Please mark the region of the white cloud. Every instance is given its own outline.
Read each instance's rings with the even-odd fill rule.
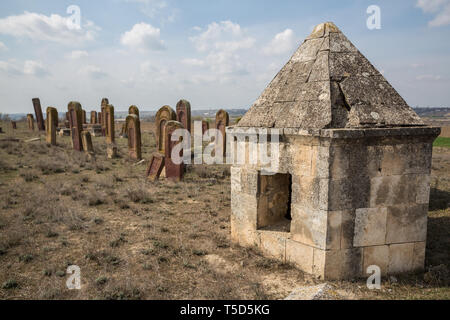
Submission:
[[[36,13],[24,12],[23,14],[14,16],[9,16],[0,20],[0,34],[5,34],[20,38],[28,38],[34,40],[49,41],[69,45],[78,45],[84,42],[94,40],[96,33],[99,29],[93,22],[88,21],[85,25],[80,28],[73,28],[73,24],[69,17],[65,17],[55,14],[48,16]]]
[[[124,33],[121,37],[121,41],[122,45],[134,48],[141,49],[158,50],[162,50],[166,49],[164,42],[160,38],[160,28],[155,28],[149,24],[143,23],[143,22],[134,25],[131,30]]]
[[[287,29],[282,32],[275,35],[275,37],[271,40],[270,44],[263,49],[264,53],[268,55],[275,55],[284,54],[292,51],[296,44],[294,32],[290,29]]]
[[[182,60],[183,63],[194,67],[207,67],[211,71],[220,75],[231,74],[243,74],[247,73],[245,66],[241,60],[240,51],[252,48],[255,43],[255,39],[246,35],[246,32],[237,24],[230,21],[223,21],[219,23],[215,22],[208,25],[206,30],[198,35],[190,38],[198,52],[207,54],[204,59],[194,59],[190,58]],[[195,30],[203,30],[196,26]],[[212,77],[203,77],[205,79]]]
[[[223,21],[219,23],[215,22],[208,25],[207,30],[197,36],[191,37],[190,40],[195,44],[197,51],[204,52],[209,50],[218,49],[230,51],[235,51],[239,49],[245,49],[250,48],[254,45],[255,41],[253,38],[245,36],[244,32],[239,25],[230,21]]]
[[[15,76],[23,74],[23,70],[19,67],[17,65],[15,62],[16,61],[8,61],[10,62],[4,61],[0,61],[0,72],[4,73],[10,76]]]
[[[97,66],[93,65],[88,65],[80,69],[80,73],[86,75],[91,78],[94,79],[99,79],[104,78],[108,76],[107,73]]]
[[[429,21],[428,24],[431,27],[436,27],[448,25],[450,24],[450,0],[418,0],[415,7],[421,8],[424,13],[431,13],[436,14],[433,20]]]
[[[26,75],[31,75],[39,77],[43,77],[49,73],[46,67],[40,61],[27,60],[24,64],[24,68],[23,73]]]
[[[70,58],[76,60],[74,59],[79,59],[84,57],[88,57],[89,55],[87,51],[79,50],[74,50],[76,51],[72,51],[69,56]]]
[[[8,49],[6,45],[2,42],[0,40],[0,51],[6,51]]]

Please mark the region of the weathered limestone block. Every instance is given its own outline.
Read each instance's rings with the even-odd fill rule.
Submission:
[[[52,145],[56,145],[56,132],[58,124],[58,113],[56,109],[52,107],[48,107],[46,111],[46,127],[45,125],[46,131],[46,141],[47,143]]]
[[[386,244],[422,241],[426,241],[428,204],[417,205],[412,204],[408,205],[400,205],[387,207],[387,219]]]
[[[380,245],[378,246],[371,246],[363,248],[363,272],[365,272],[369,266],[374,265],[378,266],[380,269],[382,277],[388,273],[389,251],[389,245]]]
[[[106,136],[106,132],[107,128],[106,127],[106,108],[108,104],[109,106],[109,102],[108,98],[103,98],[101,102],[101,115],[99,115],[100,122],[102,126],[102,132],[103,136]]]
[[[256,195],[259,194],[260,188],[260,177],[261,177],[258,171],[257,170],[247,169],[242,169],[241,172],[241,188],[242,192],[248,194],[252,195]]]
[[[363,264],[363,248],[352,248],[350,249],[334,250],[326,251],[325,256],[325,262],[324,279],[348,279],[361,277],[363,274],[362,266]]]
[[[241,168],[239,167],[232,166],[230,169],[231,190],[232,193],[237,193],[242,191],[241,184]]]
[[[391,176],[383,176],[370,179],[370,207],[391,206],[399,204],[411,204],[415,203],[418,192],[418,178],[424,176],[418,175],[395,175]]]
[[[133,114],[137,116],[139,120],[139,110],[137,106],[133,105],[131,105],[128,110],[129,115],[130,114]]]
[[[260,232],[260,245],[262,252],[266,254],[267,256],[272,257],[281,261],[284,262],[286,261],[286,234],[281,232],[269,231]]]
[[[313,272],[313,259],[314,251],[313,247],[312,247],[290,239],[286,239],[286,261],[292,263],[302,270],[310,274],[314,273]]]
[[[389,254],[388,273],[393,274],[411,271],[413,270],[413,259],[415,243],[402,243],[400,244],[393,244],[389,245]]]
[[[362,208],[360,209],[356,209],[355,224],[354,238],[353,245],[356,247],[368,246],[381,245],[385,244],[386,234],[387,208]]]
[[[296,205],[292,205],[291,213],[292,219],[290,228],[291,232],[291,239],[300,242],[304,244],[323,249],[326,249],[327,245],[327,225],[328,215],[326,211],[310,209],[306,209],[299,207]]]
[[[155,118],[156,133],[157,151],[161,153],[161,154],[165,154],[165,130],[165,126],[167,122],[172,120],[176,120],[176,114],[174,110],[169,106],[162,106],[157,112]]]

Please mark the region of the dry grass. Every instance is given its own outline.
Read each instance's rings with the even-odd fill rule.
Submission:
[[[183,183],[174,183],[163,180],[151,183],[143,179],[146,164],[136,165],[126,157],[126,140],[117,138],[120,158],[107,160],[104,138],[93,137],[96,159],[89,160],[84,154],[71,151],[69,137],[57,137],[58,147],[47,147],[42,133],[26,131],[24,123],[18,123],[19,128],[15,133],[3,124],[6,133],[0,139],[18,137],[21,141],[0,141],[0,299],[279,299],[285,297],[294,287],[321,282],[289,265],[280,263],[264,257],[256,250],[242,248],[231,244],[229,224],[230,212],[230,174],[228,166],[189,166]],[[365,290],[365,280],[332,282],[336,289],[345,292],[344,297],[370,299],[450,298],[448,286],[450,212],[448,208],[450,189],[450,151],[437,149],[434,153],[432,191],[429,219],[428,242],[425,273],[400,276],[396,282],[384,278],[381,291]],[[155,149],[153,123],[142,123],[143,157],[148,160]],[[65,287],[67,266],[77,264],[82,272],[82,290],[69,290]],[[41,141],[26,143],[22,141],[36,136],[41,136]]]

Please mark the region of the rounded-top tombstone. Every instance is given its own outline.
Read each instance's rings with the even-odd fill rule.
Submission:
[[[177,103],[176,107],[177,121],[179,121],[184,127],[186,129],[190,132],[191,132],[191,107],[189,101],[182,99]]]
[[[176,113],[170,106],[166,105],[162,107],[161,107],[156,114],[155,120],[156,132],[157,149],[160,153],[164,154],[165,142],[164,144],[165,137],[165,133],[164,129],[167,122],[172,120],[176,120]]]

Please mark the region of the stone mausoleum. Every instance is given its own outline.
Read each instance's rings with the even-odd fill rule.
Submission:
[[[432,149],[432,142],[440,132],[440,128],[426,126],[384,77],[358,50],[332,22],[318,25],[279,72],[236,126],[227,128],[227,133],[232,136],[231,145],[241,143],[249,147],[253,139],[236,139],[241,135],[249,135],[249,129],[267,128],[269,137],[276,128],[280,133],[278,169],[267,176],[258,164],[245,163],[231,167],[231,197],[232,207],[231,226],[232,240],[243,246],[257,246],[266,255],[282,261],[293,263],[302,270],[325,279],[342,279],[366,276],[367,266],[378,265],[383,275],[419,270],[424,267]]]

